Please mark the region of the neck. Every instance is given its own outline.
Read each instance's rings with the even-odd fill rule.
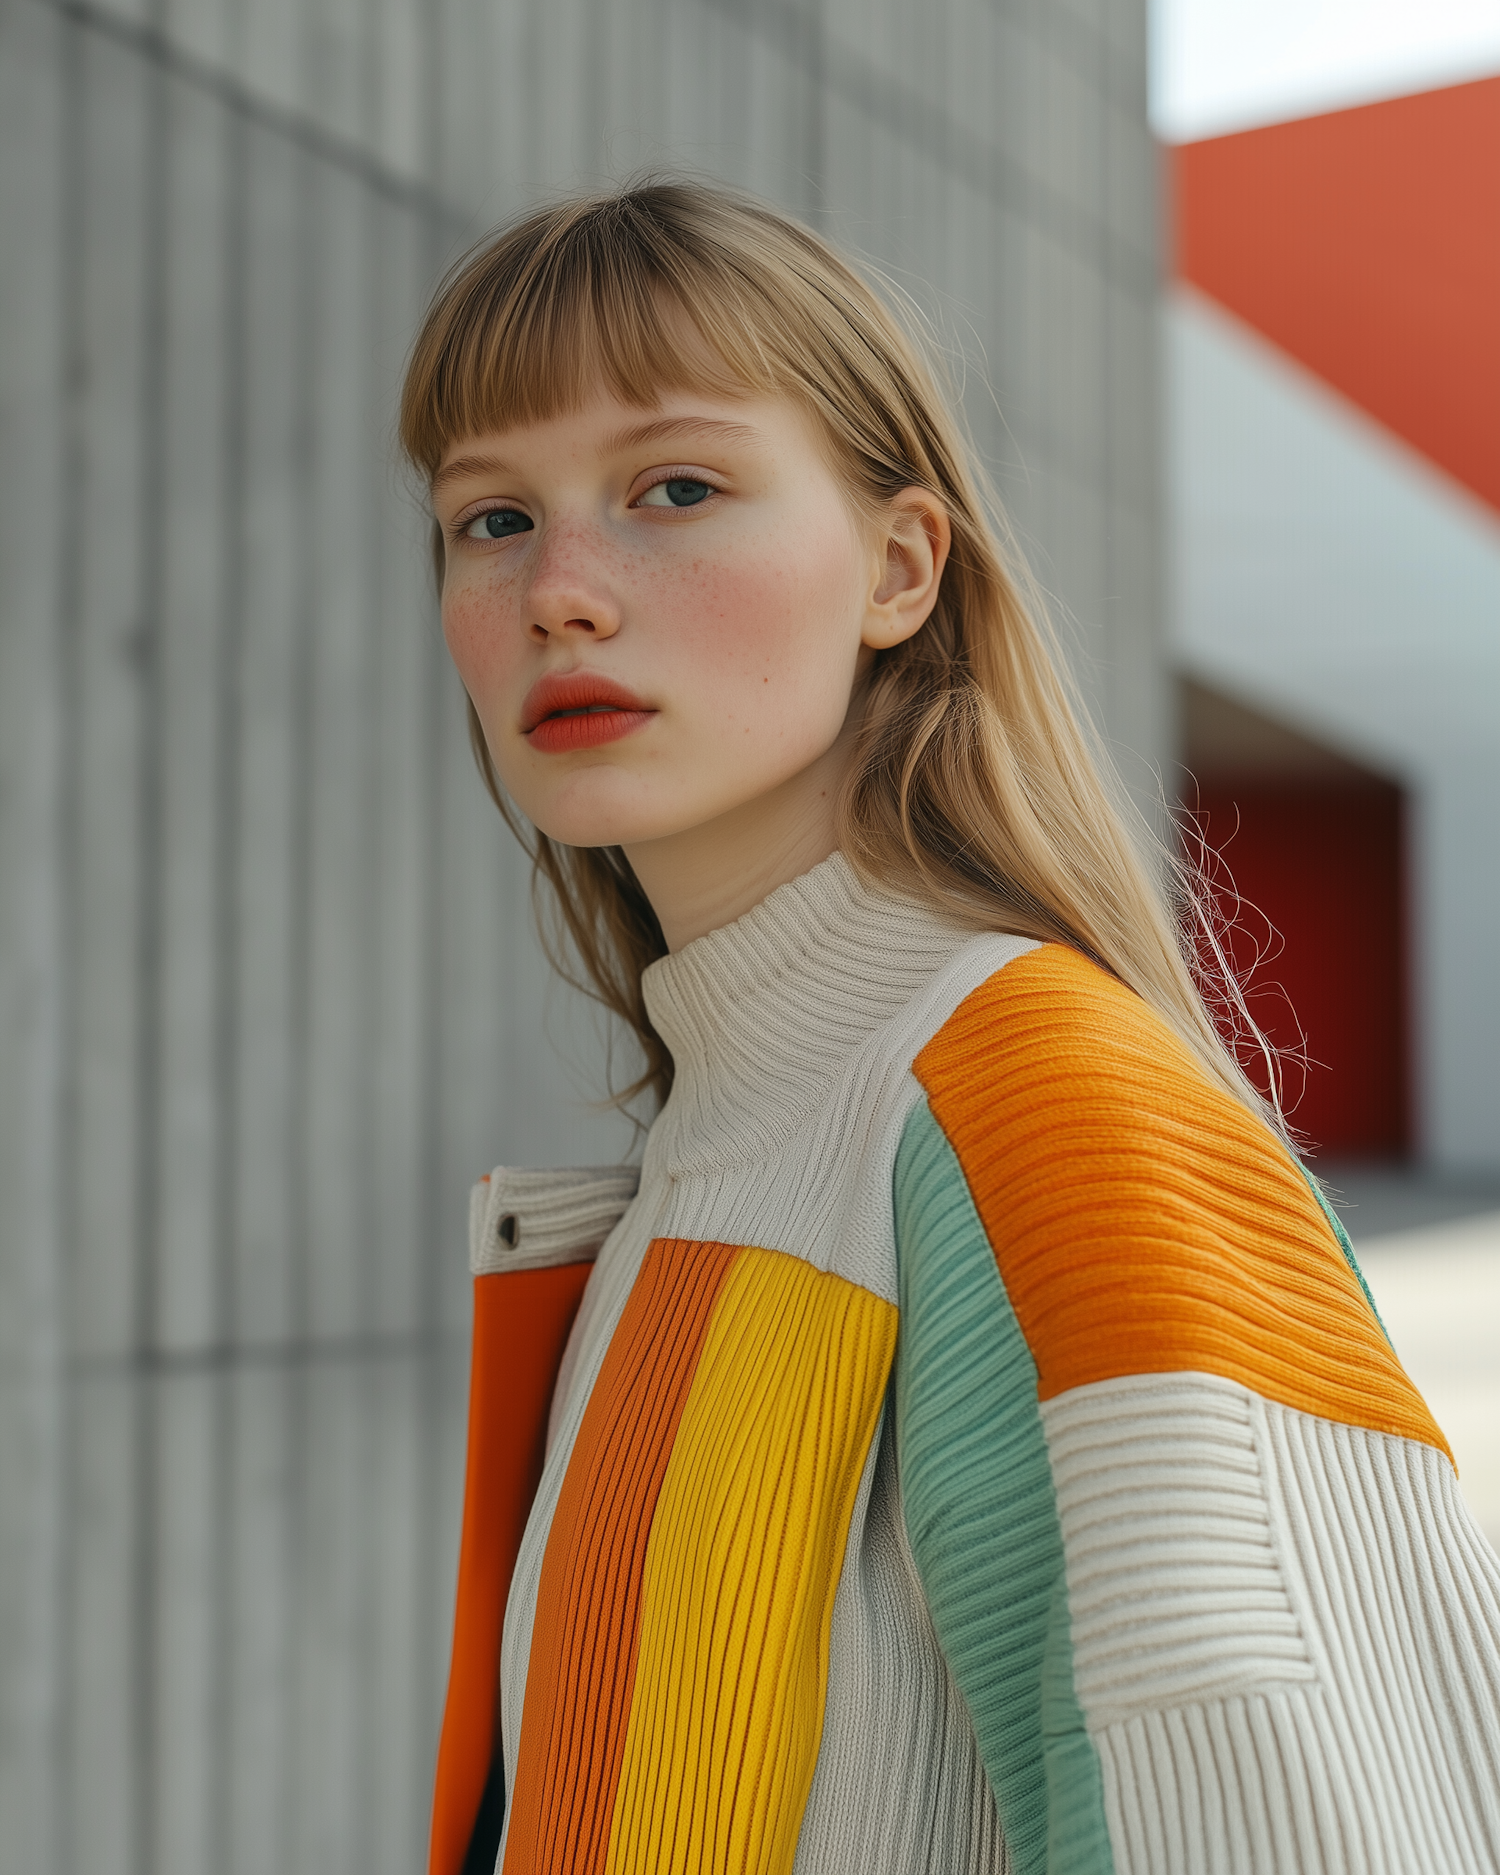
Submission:
[[[849,755],[844,736],[823,757],[770,793],[703,824],[666,837],[626,846],[626,855],[659,920],[669,951],[675,952],[701,936],[734,922],[778,887],[806,873],[834,852],[837,846],[835,803]]]

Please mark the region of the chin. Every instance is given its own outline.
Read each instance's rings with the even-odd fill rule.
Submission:
[[[626,846],[671,836],[697,823],[699,816],[683,814],[680,800],[670,807],[636,800],[623,801],[594,798],[538,803],[535,812],[523,804],[523,810],[541,832],[561,844],[580,847]]]

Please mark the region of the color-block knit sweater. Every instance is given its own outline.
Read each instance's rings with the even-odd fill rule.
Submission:
[[[862,885],[838,855],[646,973],[647,1006],[676,1063],[676,1084],[634,1173],[495,1173],[475,1193],[476,1342],[458,1622],[434,1826],[434,1875],[491,1865],[504,1795],[504,1874],[965,1875],[967,1871],[1451,1875],[1500,1869],[1500,1566],[1466,1512],[1443,1439],[1386,1340],[1348,1247],[1296,1165],[1131,993],[1071,950],[967,931]]]

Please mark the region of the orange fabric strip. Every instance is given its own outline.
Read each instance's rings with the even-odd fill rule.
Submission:
[[[437,1760],[429,1857],[430,1875],[459,1875],[491,1764],[503,1614],[516,1556],[543,1465],[548,1410],[562,1355],[592,1264],[581,1262],[553,1268],[483,1275],[475,1279],[466,1476],[450,1678]]]
[[[972,994],[922,1051],[913,1067],[961,1163],[1038,1371],[1041,1399],[1108,1378],[1158,1372],[1203,1371],[1234,1380],[1272,1400],[1335,1421],[1413,1438],[1447,1452],[1446,1442],[1386,1341],[1306,1182],[1277,1141],[1244,1107],[1208,1081],[1184,1046],[1142,1000],[1076,951],[1050,944],[1009,964]]]
[[[631,1703],[646,1552],[655,1507],[716,1299],[739,1250],[734,1246],[659,1239],[651,1245],[606,1355],[577,1436],[544,1553],[529,1659],[518,1761],[504,1865],[506,1875],[585,1875],[604,1866]]]

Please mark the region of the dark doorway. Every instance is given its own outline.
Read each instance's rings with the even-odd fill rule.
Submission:
[[[1217,857],[1209,878],[1227,928],[1227,948],[1257,1023],[1282,1053],[1283,1098],[1291,1123],[1311,1148],[1330,1157],[1398,1159],[1410,1150],[1405,801],[1399,784],[1228,696],[1189,680],[1180,685],[1185,776],[1182,801]],[[1264,1090],[1267,1070],[1258,1056],[1243,1063]]]

